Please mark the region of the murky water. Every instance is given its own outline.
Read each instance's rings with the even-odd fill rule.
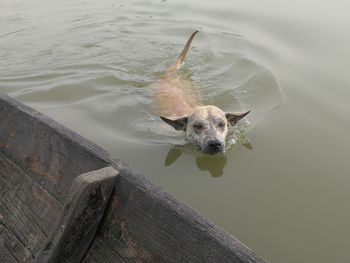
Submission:
[[[296,1],[292,2],[269,0],[264,2],[248,0],[205,2],[196,0],[186,1],[51,1],[37,0],[31,1],[5,0],[0,2],[0,89],[55,119],[105,148],[114,156],[123,159],[157,184],[198,210],[216,223],[273,262],[349,262],[350,211],[349,116],[350,78],[348,72],[350,64],[350,19],[348,12],[350,5],[343,1]],[[182,134],[169,128],[153,113],[152,84],[167,66],[173,62],[190,34],[195,29],[200,29],[182,73],[197,86],[204,102],[218,105],[225,110],[253,109],[247,130],[239,135],[241,144],[234,145],[226,155],[214,157],[202,155],[185,146]]]

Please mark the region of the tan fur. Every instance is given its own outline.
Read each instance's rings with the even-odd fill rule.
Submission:
[[[194,91],[193,83],[191,81],[183,79],[181,76],[175,76],[176,71],[181,68],[182,65],[190,47],[192,41],[194,37],[199,31],[194,31],[190,37],[181,53],[178,58],[175,64],[170,66],[166,71],[166,74],[157,81],[155,89],[155,96],[154,96],[157,106],[158,113],[163,116],[171,117],[176,118],[180,117],[185,116],[192,112],[195,107],[201,105],[199,101],[199,97]]]
[[[158,112],[162,120],[169,124],[178,130],[182,130],[186,132],[186,139],[191,143],[198,146],[201,151],[213,154],[220,152],[224,152],[225,148],[225,139],[227,132],[229,123],[233,125],[240,119],[249,113],[237,114],[225,113],[217,107],[212,105],[202,105],[191,81],[185,79],[175,74],[177,70],[181,68],[192,41],[198,31],[195,31],[190,37],[178,58],[175,64],[171,66],[166,70],[166,74],[157,81],[155,87],[155,92],[154,97]]]
[[[165,76],[158,80],[156,84],[156,91],[154,96],[156,103],[158,113],[162,116],[166,116],[172,118],[177,118],[185,116],[192,112],[194,108],[200,105],[199,99],[196,93],[193,92],[193,87],[191,82],[178,77]]]

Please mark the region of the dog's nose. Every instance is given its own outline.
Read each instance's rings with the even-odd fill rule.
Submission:
[[[220,149],[221,151],[222,145],[222,143],[218,140],[210,140],[209,142],[208,140],[208,145],[209,153],[217,153]]]

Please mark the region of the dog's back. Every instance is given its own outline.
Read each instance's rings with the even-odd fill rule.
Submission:
[[[198,33],[198,31],[194,31],[188,40],[184,48],[178,58],[175,64],[171,65],[166,71],[165,76],[161,77],[157,82],[155,86],[155,93],[154,97],[159,115],[170,117],[176,117],[176,118],[184,116],[192,112],[193,108],[200,105],[199,97],[194,90],[192,82],[181,77],[176,75],[176,73],[181,67],[187,54],[194,36]]]

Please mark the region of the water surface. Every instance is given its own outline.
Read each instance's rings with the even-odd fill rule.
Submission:
[[[269,0],[264,2],[248,0],[205,2],[196,0],[186,1],[80,1],[6,0],[0,2],[0,89],[51,117],[107,149],[114,157],[123,159],[154,182],[193,207],[254,249],[260,255],[273,262],[348,262],[348,250],[350,230],[350,211],[348,201],[350,197],[349,158],[349,65],[349,4],[344,1],[296,1],[292,2]],[[240,139],[242,144],[235,145],[225,156],[209,157],[182,146],[183,136],[160,121],[153,111],[152,96],[152,84],[175,59],[191,32],[196,29],[201,30],[194,42],[182,73],[198,87],[204,102],[215,104],[227,111],[252,109],[247,130]]]

